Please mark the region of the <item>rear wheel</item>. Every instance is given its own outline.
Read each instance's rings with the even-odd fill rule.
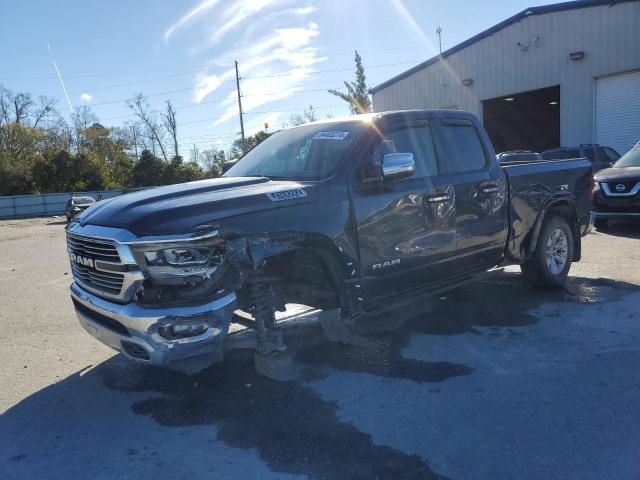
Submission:
[[[565,219],[561,217],[555,216],[544,222],[534,253],[528,261],[520,266],[527,282],[536,287],[555,287],[563,285],[567,276],[572,263],[574,242],[571,228]]]

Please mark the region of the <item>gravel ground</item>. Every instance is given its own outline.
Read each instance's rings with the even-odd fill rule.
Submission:
[[[356,347],[331,344],[313,336],[296,340],[293,350],[303,373],[297,381],[278,383],[255,376],[250,355],[241,351],[195,377],[138,367],[92,339],[77,324],[67,292],[70,279],[62,218],[0,221],[0,327],[0,479],[225,478],[345,478],[640,479],[640,227],[618,225],[585,238],[583,261],[573,266],[566,290],[541,292],[525,287],[516,269],[495,272],[435,300],[421,311],[403,310],[380,320],[403,324],[399,329],[366,334],[367,343]]]

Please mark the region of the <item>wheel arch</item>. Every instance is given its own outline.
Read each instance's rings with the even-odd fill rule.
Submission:
[[[575,262],[579,261],[581,257],[581,239],[579,222],[576,205],[573,199],[569,197],[551,199],[541,211],[533,227],[526,254],[526,259],[529,260],[535,251],[542,228],[546,220],[554,216],[558,216],[565,219],[569,225],[572,233],[573,247],[573,254],[572,261]]]

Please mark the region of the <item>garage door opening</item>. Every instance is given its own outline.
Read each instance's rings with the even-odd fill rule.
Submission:
[[[484,126],[495,147],[496,153],[511,150],[531,150],[539,152],[560,146],[560,86],[550,87],[483,101],[483,120]]]

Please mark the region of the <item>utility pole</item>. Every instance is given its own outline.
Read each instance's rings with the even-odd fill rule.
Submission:
[[[138,152],[137,137],[135,125],[132,125],[131,127],[133,140],[135,155],[136,160],[138,160]]]
[[[193,161],[196,163],[198,163],[198,151],[196,145],[197,144],[193,144]]]
[[[236,82],[239,112],[241,132],[241,138],[244,147],[245,141],[245,137],[243,119],[243,115],[241,99],[240,85],[239,82],[240,79],[238,71],[238,63],[236,60],[235,62]]]
[[[438,35],[439,41],[439,59],[440,67],[441,85],[444,89],[445,86],[443,74],[442,55],[442,29],[440,25],[438,25],[436,29],[436,34]]]

